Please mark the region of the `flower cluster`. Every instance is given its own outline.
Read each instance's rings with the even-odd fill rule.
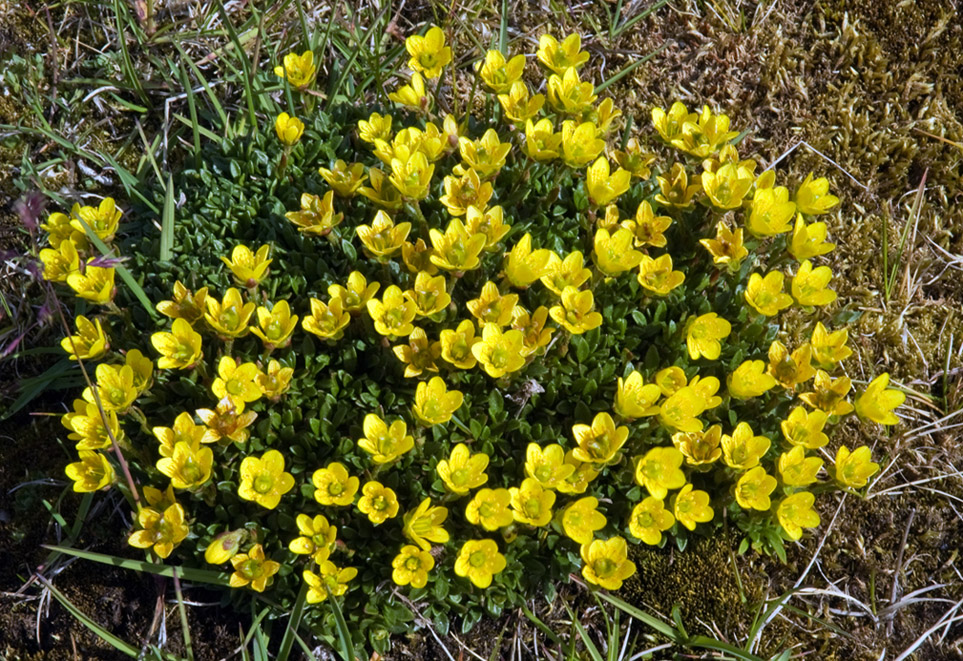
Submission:
[[[159,556],[230,567],[229,585],[262,591],[298,570],[309,604],[346,594],[360,571],[368,583],[387,579],[413,590],[450,583],[462,592],[518,584],[517,557],[529,554],[613,591],[636,572],[631,549],[706,533],[726,517],[745,533],[746,545],[777,552],[819,523],[814,498],[831,487],[861,490],[878,469],[869,448],[832,444],[832,431],[853,412],[866,423],[896,424],[904,396],[882,372],[856,396],[844,363],[852,353],[846,328],[832,326],[832,271],[819,260],[834,248],[821,216],[838,204],[826,179],[809,177],[792,191],[740,154],[727,116],[706,108],[691,112],[681,103],[650,113],[657,140],[618,140],[622,112],[579,73],[589,58],[577,35],[541,37],[536,57],[546,93],[529,86],[524,55],[490,51],[476,64],[476,81],[492,96],[502,122],[469,131],[468,116],[436,114],[438,83],[454,60],[442,29],[408,38],[410,78],[388,95],[398,110],[370,114],[355,125],[359,152],[310,167],[318,182],[295,181],[288,200],[301,207],[273,215],[278,242],[234,242],[218,263],[222,286],[200,286],[185,273],[155,309],[170,323],[149,333],[154,359],[135,348],[120,352],[110,339],[120,315],[86,314],[62,344],[72,359],[97,363],[94,380],[63,419],[80,458],[65,469],[77,491],[95,491],[119,482],[113,450],[132,450],[141,497],[130,544]],[[92,236],[110,242],[121,214],[111,201],[52,215],[45,225],[51,246],[41,252],[45,276],[111,312],[114,269],[94,252]],[[287,186],[286,164],[304,158],[305,122],[282,112],[275,119],[278,181]],[[318,70],[312,52],[288,54],[275,70],[287,92],[308,95]],[[300,269],[327,256],[348,267],[305,292],[283,283],[296,252]],[[548,210],[559,199],[557,219],[533,222],[513,212],[538,190]],[[612,363],[590,373],[594,350],[631,327],[633,340],[605,354]],[[792,307],[803,321],[790,340],[779,321]],[[327,374],[331,361],[351,368]]]

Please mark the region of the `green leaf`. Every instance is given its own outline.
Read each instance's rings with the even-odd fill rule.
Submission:
[[[108,565],[141,572],[146,572],[162,576],[173,577],[175,569],[178,575],[188,581],[223,586],[228,586],[228,580],[219,572],[208,570],[172,566],[124,558],[67,547],[52,545],[43,545],[45,549]]]

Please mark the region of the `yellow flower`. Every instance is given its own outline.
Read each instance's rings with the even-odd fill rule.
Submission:
[[[576,466],[565,462],[565,451],[559,444],[552,444],[543,448],[536,443],[531,443],[527,446],[526,455],[526,462],[524,466],[526,476],[537,480],[541,486],[547,489],[556,489],[560,483],[566,480],[575,472]]]
[[[792,295],[800,305],[811,306],[822,306],[833,302],[837,296],[836,292],[827,288],[833,274],[829,266],[819,266],[814,269],[810,260],[805,260],[800,266],[791,283],[791,289]]]
[[[580,168],[585,166],[596,159],[605,147],[605,142],[599,136],[597,126],[590,122],[577,123],[571,120],[567,120],[562,123],[561,140],[563,161],[571,168]]]
[[[429,273],[422,271],[417,274],[412,289],[404,292],[404,296],[414,305],[416,314],[420,317],[429,317],[447,308],[451,301],[451,297],[445,290],[445,278],[441,276],[432,277]]]
[[[797,406],[790,413],[786,420],[782,421],[780,424],[783,435],[790,444],[812,450],[824,447],[828,442],[828,436],[822,431],[829,417],[825,412],[818,410],[807,412],[803,406]]]
[[[245,443],[248,439],[251,433],[247,428],[253,423],[257,416],[257,412],[249,411],[239,413],[229,399],[219,401],[215,410],[207,409],[199,409],[195,412],[208,428],[203,439],[205,443],[225,442]]]
[[[645,256],[632,248],[634,237],[628,229],[621,227],[611,234],[606,229],[598,229],[595,234],[593,255],[596,265],[603,274],[610,276],[614,276],[639,266]]]
[[[778,460],[778,468],[784,483],[790,486],[807,486],[817,481],[817,474],[823,465],[823,460],[818,457],[806,457],[805,453],[806,447],[796,445],[790,450],[781,454]]]
[[[666,398],[659,408],[659,415],[661,423],[667,427],[687,432],[699,431],[703,428],[703,424],[697,417],[707,408],[705,398],[691,386],[683,386]]]
[[[246,403],[253,402],[259,399],[262,394],[255,381],[258,371],[257,365],[250,362],[238,365],[234,359],[228,356],[222,356],[218,364],[218,377],[214,379],[211,389],[218,400],[229,399],[238,412],[243,412]]]
[[[655,200],[664,205],[676,208],[687,208],[692,206],[694,195],[702,189],[701,184],[698,176],[694,177],[691,182],[683,165],[675,162],[670,171],[668,177],[657,176],[657,180],[660,186],[660,193],[656,195]]]
[[[677,366],[673,366],[660,370],[656,375],[654,380],[664,396],[670,397],[688,384],[686,376],[682,369]]]
[[[704,171],[701,176],[701,184],[708,198],[715,207],[722,209],[735,209],[740,207],[744,198],[754,182],[754,178],[744,170],[733,164],[722,165],[716,172]]]
[[[296,327],[299,316],[290,314],[290,306],[286,300],[281,300],[274,304],[270,310],[263,306],[257,307],[257,317],[260,328],[251,327],[251,332],[261,339],[266,348],[284,347],[290,344],[290,338]]]
[[[573,449],[573,457],[579,461],[597,464],[605,464],[617,462],[620,458],[619,451],[627,441],[629,431],[627,426],[616,426],[611,416],[606,412],[601,412],[595,416],[591,426],[583,424],[575,424],[572,428],[572,433],[578,447]]]
[[[785,534],[790,540],[799,540],[802,535],[802,528],[810,528],[817,527],[820,523],[820,517],[813,507],[815,497],[811,492],[801,491],[784,498],[776,508],[777,519]]]
[[[716,152],[721,147],[737,136],[739,132],[729,131],[730,121],[725,114],[713,114],[708,106],[703,106],[702,113],[687,115],[680,134],[675,137],[670,143],[676,148],[703,159]],[[685,109],[683,105],[683,114]]]
[[[659,387],[653,383],[645,384],[641,373],[633,371],[625,379],[618,377],[614,409],[616,414],[626,419],[632,419],[650,416],[659,414],[659,407],[655,404],[661,395]]]
[[[624,538],[617,536],[604,541],[599,539],[581,545],[580,554],[583,561],[582,574],[586,581],[608,590],[618,590],[624,581],[636,573],[636,565],[627,558],[627,546]]]
[[[559,156],[563,134],[554,132],[554,125],[550,119],[542,119],[534,123],[529,118],[525,125],[525,138],[524,149],[526,154],[535,161],[544,162],[551,161]]]
[[[753,196],[750,214],[746,224],[749,231],[755,237],[769,237],[788,232],[792,229],[790,223],[796,211],[796,205],[788,200],[788,191],[785,187],[767,188],[761,188],[757,187]]]
[[[805,393],[799,396],[806,404],[825,413],[830,416],[843,416],[853,411],[855,407],[846,400],[846,396],[851,388],[851,380],[845,376],[833,379],[824,370],[817,370],[814,379],[813,391]]]
[[[383,211],[378,210],[371,225],[360,225],[355,229],[363,244],[366,254],[371,257],[381,262],[385,262],[401,249],[411,229],[411,223],[403,222],[396,225],[388,214]]]
[[[479,256],[485,247],[487,240],[486,235],[480,233],[470,234],[460,219],[455,218],[450,221],[444,233],[434,228],[430,229],[429,234],[434,251],[430,257],[431,263],[440,268],[448,271],[461,272],[475,269],[480,266]]]
[[[127,365],[116,365],[98,364],[96,370],[96,382],[93,389],[88,386],[83,392],[83,399],[101,406],[107,411],[126,411],[134,401],[139,393],[134,385],[134,376],[132,368]]]
[[[110,197],[105,197],[96,208],[91,206],[82,206],[78,204],[73,205],[71,212],[70,226],[80,234],[85,234],[86,230],[85,225],[104,242],[110,242],[117,230],[122,213],[120,209],[116,208],[115,200]]]
[[[512,294],[500,295],[496,284],[488,280],[483,287],[478,298],[470,300],[465,304],[474,317],[479,320],[479,325],[492,324],[502,327],[510,324],[514,308],[518,302],[518,294]]]
[[[656,159],[656,155],[645,151],[641,147],[637,138],[634,137],[629,139],[625,146],[624,150],[617,150],[612,153],[613,158],[620,167],[630,172],[633,178],[648,180],[651,175],[651,171],[649,167]]]
[[[417,151],[404,158],[393,158],[390,163],[392,172],[389,178],[390,182],[404,198],[415,200],[425,199],[430,191],[430,185],[434,170],[434,164],[429,162],[424,153]]]
[[[366,306],[369,315],[374,322],[375,328],[378,333],[392,338],[410,335],[414,329],[412,322],[416,313],[414,304],[406,300],[401,289],[395,285],[391,285],[385,290],[381,300],[373,298],[367,301]]]
[[[221,336],[234,338],[241,337],[247,334],[249,330],[249,321],[256,308],[255,302],[243,303],[239,289],[229,288],[220,303],[215,297],[206,297],[205,302],[206,306],[205,319],[209,326],[215,330]]]
[[[312,604],[323,602],[327,599],[329,594],[336,597],[344,595],[347,591],[349,582],[357,576],[357,569],[353,567],[339,568],[330,559],[318,565],[319,574],[306,569],[302,573],[302,578],[309,587],[306,596],[307,603]]]
[[[277,116],[275,123],[275,131],[280,142],[287,147],[292,147],[298,143],[303,133],[305,127],[302,121],[296,117],[290,116],[285,111]]]
[[[51,213],[46,222],[40,224],[40,228],[48,233],[48,243],[55,251],[59,249],[63,241],[72,241],[75,253],[77,246],[86,246],[86,239],[84,231],[78,231],[72,224],[72,220],[68,215],[61,212]]]
[[[390,141],[392,133],[392,118],[389,114],[383,116],[376,112],[371,114],[367,120],[360,120],[358,123],[358,135],[361,140],[370,144],[374,144],[378,140]]]
[[[96,304],[104,305],[112,300],[115,292],[114,283],[115,269],[108,267],[104,268],[88,265],[80,271],[71,271],[66,276],[67,285],[74,291],[77,296]],[[69,245],[65,242],[62,246]]]
[[[74,492],[83,493],[93,492],[110,486],[114,480],[114,472],[113,468],[104,455],[94,451],[80,450],[78,453],[80,461],[68,464],[65,468],[65,473],[73,482],[72,488]]]
[[[409,272],[416,274],[423,271],[433,276],[438,273],[438,268],[432,263],[430,258],[433,253],[433,249],[427,246],[422,238],[418,238],[416,242],[406,241],[402,247],[402,258]]]
[[[721,440],[721,425],[711,425],[706,431],[678,432],[672,435],[672,440],[675,447],[681,451],[686,458],[686,464],[696,466],[710,464],[716,462],[723,454],[720,444]]]
[[[322,198],[309,193],[302,193],[300,199],[301,211],[286,212],[285,217],[297,226],[299,232],[319,236],[325,236],[343,220],[343,213],[334,213],[333,200],[334,191],[328,191]]]
[[[844,486],[856,489],[864,487],[867,483],[868,479],[879,470],[879,465],[871,461],[871,452],[868,447],[862,446],[851,452],[844,444],[838,449],[835,459],[835,467],[834,476],[837,482]]]
[[[379,168],[371,167],[368,171],[368,175],[370,187],[361,187],[358,192],[362,195],[379,206],[392,211],[400,210],[403,206],[404,202],[399,191],[394,186],[390,184],[389,178]],[[333,190],[328,192],[333,195]]]
[[[812,356],[816,363],[825,369],[831,369],[851,355],[853,351],[847,346],[848,336],[848,329],[842,329],[830,333],[821,322],[817,322],[811,336]]]
[[[455,561],[455,573],[459,576],[468,578],[476,587],[485,588],[490,587],[494,575],[504,570],[507,564],[505,556],[500,553],[496,541],[489,539],[469,540],[463,544]]]
[[[807,215],[819,215],[825,213],[830,209],[838,204],[839,198],[828,193],[829,183],[826,178],[813,179],[813,175],[811,172],[797,190],[795,197],[796,205],[801,213]]]
[[[472,354],[490,377],[497,378],[520,369],[525,365],[524,338],[520,331],[513,329],[503,332],[496,323],[486,323],[483,328],[482,339],[471,347]]]
[[[404,545],[397,556],[392,560],[392,580],[399,586],[410,585],[414,588],[422,588],[426,586],[429,572],[434,568],[435,562],[430,552],[422,550],[418,547],[413,545]]]
[[[700,316],[690,323],[686,335],[686,342],[689,355],[693,360],[703,357],[712,360],[718,359],[721,352],[721,345],[720,340],[728,337],[731,331],[731,325],[728,321],[714,313],[707,313]]]
[[[639,284],[648,291],[656,295],[664,296],[683,283],[685,276],[683,272],[674,270],[671,256],[667,253],[654,259],[644,254],[639,264],[639,273],[637,277]]]
[[[67,437],[71,440],[76,441],[76,450],[97,450],[109,448],[113,442],[111,437],[121,444],[124,440],[124,435],[119,425],[119,421],[116,412],[105,410],[102,416],[100,407],[93,403],[81,399],[77,399],[73,401],[74,411],[63,415],[61,419],[62,425],[71,432]]]
[[[707,492],[699,490],[693,490],[693,484],[685,484],[675,497],[673,512],[677,521],[690,530],[694,530],[697,523],[712,521],[714,512],[709,504],[710,498]]]
[[[835,244],[827,242],[827,225],[822,222],[817,222],[807,226],[803,220],[803,216],[800,212],[797,216],[790,243],[787,249],[798,261],[804,260],[831,252],[835,248]]]
[[[320,338],[327,340],[336,340],[342,337],[344,329],[350,321],[351,317],[350,313],[344,310],[342,298],[335,296],[326,304],[315,298],[310,298],[311,310],[311,316],[305,317],[302,321],[302,328]]]
[[[263,395],[273,401],[278,401],[281,396],[289,389],[294,370],[290,367],[282,367],[278,360],[270,359],[267,370],[263,372],[259,371],[256,377],[256,382]]]
[[[397,460],[402,455],[412,449],[414,445],[413,437],[407,434],[407,427],[405,422],[401,420],[395,420],[389,427],[377,414],[367,414],[363,422],[364,438],[357,441],[359,447],[372,455],[372,459],[375,463],[382,464],[390,463]]]
[[[664,507],[663,500],[648,496],[634,507],[630,515],[629,524],[629,532],[635,537],[649,545],[658,545],[662,539],[662,533],[674,525],[675,519],[671,512]]]
[[[591,277],[591,270],[584,267],[584,258],[582,252],[574,251],[562,259],[552,251],[549,260],[546,266],[547,274],[541,277],[541,282],[556,295],[560,296],[566,287],[571,286],[577,289]]]
[[[152,361],[148,358],[138,349],[130,349],[125,356],[125,364],[131,368],[133,376],[133,386],[137,391],[138,395],[148,390],[152,382],[153,370],[154,366]]]
[[[181,318],[192,323],[202,318],[205,310],[205,302],[208,291],[207,287],[201,288],[196,293],[188,289],[178,280],[175,284],[173,290],[173,300],[162,301],[156,305],[156,309],[162,314],[171,318]]]
[[[606,98],[594,108],[590,108],[582,117],[596,124],[600,133],[604,135],[612,131],[615,127],[615,120],[622,116],[622,111],[614,106],[614,101],[610,98]]]
[[[768,511],[771,506],[770,495],[777,485],[777,480],[766,473],[765,469],[760,466],[755,466],[743,474],[739,479],[735,487],[735,498],[740,507],[746,510],[753,510]]]
[[[699,115],[695,113],[689,113],[685,105],[677,101],[671,106],[668,114],[663,108],[656,106],[652,108],[651,113],[652,124],[664,141],[671,144],[681,136],[684,123],[696,124]]]
[[[482,340],[476,337],[474,323],[469,319],[462,320],[455,330],[446,329],[441,331],[440,335],[441,355],[442,359],[460,369],[471,369],[478,363],[472,352],[472,346]]]
[[[672,223],[672,219],[667,216],[655,216],[651,206],[648,201],[643,200],[638,206],[633,220],[622,221],[621,225],[632,232],[636,247],[641,247],[648,245],[655,247],[665,247],[667,243],[664,233]]]
[[[403,533],[410,541],[424,551],[428,551],[432,548],[430,542],[441,544],[447,543],[450,537],[447,531],[442,527],[448,515],[447,508],[440,506],[432,506],[430,498],[425,498],[415,510],[405,513],[403,519]]]
[[[366,177],[363,164],[359,162],[348,164],[341,159],[337,159],[331,169],[320,167],[318,171],[321,176],[332,188],[339,197],[349,198],[353,197],[364,182]]]
[[[511,492],[505,488],[493,489],[484,488],[479,490],[466,506],[465,515],[470,524],[481,526],[490,532],[509,525],[515,520],[510,508]]]
[[[365,513],[372,524],[378,525],[390,518],[397,516],[399,508],[397,497],[393,490],[376,481],[368,481],[362,488],[362,496],[359,500],[357,506],[360,512]]]
[[[425,112],[432,106],[432,99],[426,89],[424,79],[421,74],[416,71],[412,75],[409,84],[401,87],[396,91],[388,94],[388,98],[395,102],[419,111]]]
[[[561,305],[553,306],[549,311],[552,318],[557,323],[573,334],[581,334],[600,326],[602,322],[602,315],[594,309],[594,298],[591,290],[579,291],[574,287],[568,286],[563,290],[561,298]]]
[[[883,373],[871,381],[863,392],[855,399],[855,411],[862,420],[869,420],[885,425],[897,425],[900,419],[892,411],[903,404],[906,398],[905,392],[887,388],[890,378],[888,373]]]
[[[591,543],[595,533],[605,527],[607,521],[604,515],[597,510],[599,502],[595,497],[584,497],[572,503],[564,509],[560,517],[563,530],[568,537],[580,545]]]
[[[315,488],[314,499],[320,504],[326,506],[344,506],[351,505],[359,486],[360,479],[349,475],[344,465],[339,462],[331,462],[325,468],[317,469],[312,476],[312,483]]]
[[[153,548],[154,553],[161,558],[167,558],[176,546],[187,537],[189,530],[188,526],[184,523],[185,515],[183,508],[180,504],[173,504],[161,512],[149,507],[140,508],[137,518],[141,529],[131,534],[128,540],[129,545],[143,549]]]
[[[225,256],[220,258],[231,270],[237,283],[242,286],[251,288],[261,283],[267,275],[269,265],[273,260],[267,258],[270,250],[270,245],[262,245],[255,254],[245,245],[241,244],[234,247],[230,261]]]
[[[283,59],[283,66],[276,66],[274,70],[275,75],[286,80],[293,86],[302,90],[311,84],[316,76],[317,68],[314,63],[313,51],[305,51],[300,55],[292,52],[285,55]]]
[[[714,239],[701,239],[699,243],[707,249],[712,257],[714,265],[725,265],[732,272],[737,272],[742,261],[748,254],[748,250],[744,247],[743,228],[731,229],[725,221],[719,221],[716,225],[716,234]]]
[[[485,471],[489,463],[490,458],[486,453],[482,452],[471,454],[466,444],[459,443],[452,450],[449,458],[440,460],[436,466],[436,471],[448,490],[455,494],[463,495],[487,482],[488,477]]]
[[[246,553],[241,553],[232,557],[231,561],[234,571],[230,576],[229,583],[232,588],[244,587],[248,585],[257,592],[263,592],[272,578],[280,570],[280,563],[266,558],[261,544],[256,544]]]
[[[430,426],[447,422],[455,411],[462,406],[464,396],[459,390],[448,390],[442,378],[435,375],[429,382],[420,382],[416,388],[415,401],[412,410],[415,416],[426,426]]]
[[[670,489],[676,489],[682,487],[686,481],[685,475],[680,467],[685,459],[684,454],[674,447],[653,447],[636,463],[635,474],[636,482],[647,489],[650,495],[659,499],[664,499]]]
[[[504,213],[501,206],[496,206],[483,210],[474,206],[469,206],[466,211],[466,220],[465,224],[467,232],[472,235],[483,234],[486,238],[485,249],[492,251],[496,250],[498,242],[510,231],[511,227],[504,223]]]
[[[769,361],[768,372],[780,386],[792,391],[796,386],[809,380],[814,375],[815,371],[811,364],[811,348],[808,343],[799,347],[790,355],[786,347],[777,340],[771,344],[768,354]]]
[[[540,249],[532,250],[531,243],[531,235],[527,232],[513,247],[506,258],[505,267],[505,273],[512,285],[518,288],[525,288],[549,273],[549,263],[553,253],[546,249]]]
[[[69,275],[78,271],[80,267],[80,260],[76,246],[72,240],[68,239],[59,243],[57,249],[47,248],[40,251],[39,256],[44,265],[43,278],[48,281],[59,282],[66,282]]]
[[[424,36],[412,35],[406,39],[405,45],[410,57],[408,64],[409,68],[422,74],[429,79],[439,78],[443,68],[452,61],[452,53],[451,48],[445,45],[445,37],[443,31],[438,26],[431,26]]]
[[[575,458],[574,454],[574,450],[568,450],[565,454],[564,463],[574,467],[574,471],[566,478],[558,483],[556,488],[559,492],[567,494],[579,494],[584,493],[587,489],[589,484],[599,475],[599,471],[595,469],[591,462],[583,462]]]
[[[348,277],[346,285],[333,284],[328,287],[328,294],[332,299],[337,297],[341,299],[343,309],[353,314],[358,313],[365,309],[367,303],[380,288],[380,283],[376,282],[368,284],[364,276],[359,271],[353,271]]]
[[[520,487],[513,487],[509,489],[511,496],[511,505],[515,521],[537,527],[546,526],[552,519],[552,509],[556,496],[552,490],[546,489],[534,478],[525,478],[522,482]]]
[[[303,514],[298,514],[296,520],[300,536],[292,540],[289,544],[289,550],[296,554],[310,556],[315,563],[320,564],[328,560],[330,553],[334,550],[337,532],[337,528],[329,523],[328,519],[322,515],[317,515],[313,517]]]
[[[69,356],[71,360],[96,360],[104,355],[109,348],[109,340],[105,333],[100,319],[96,318],[92,321],[82,315],[78,315],[75,320],[78,335],[71,335],[61,340],[61,347]]]
[[[488,179],[494,176],[504,166],[507,155],[511,149],[511,142],[500,142],[495,129],[488,129],[479,140],[473,140],[463,137],[459,139],[459,150],[464,163],[470,168],[476,171],[481,179]]]
[[[494,50],[488,50],[483,63],[477,63],[476,68],[483,82],[496,94],[503,94],[509,92],[513,84],[521,78],[525,64],[525,55],[517,55],[506,61],[505,57],[501,52]]]
[[[566,36],[560,44],[552,35],[544,34],[539,37],[539,47],[537,53],[538,60],[551,71],[560,75],[570,68],[578,69],[588,61],[589,54],[580,50],[581,44],[580,34],[573,33]]]
[[[523,81],[519,80],[513,83],[507,93],[499,94],[497,97],[504,111],[506,119],[517,124],[523,124],[536,116],[543,106],[545,101],[545,96],[541,94],[531,96],[527,86]]]
[[[775,386],[776,382],[775,378],[765,372],[767,365],[763,360],[747,360],[740,364],[728,377],[728,391],[731,396],[737,399],[748,399],[760,396]]]
[[[748,423],[740,422],[735,428],[732,435],[723,435],[721,441],[724,459],[727,466],[737,470],[744,471],[758,465],[761,459],[769,449],[772,443],[766,436],[756,436]]]
[[[204,446],[196,440],[181,440],[175,443],[170,457],[163,457],[156,462],[157,469],[171,479],[171,485],[176,489],[185,489],[194,490],[204,485],[211,477],[213,462],[213,452],[210,447]]]
[[[547,95],[549,103],[555,111],[565,115],[578,116],[590,108],[591,104],[595,102],[597,96],[594,92],[594,85],[590,82],[582,82],[575,67],[570,67],[560,74],[549,74],[547,81]]]
[[[418,376],[426,371],[437,372],[438,368],[436,364],[441,349],[439,342],[429,343],[425,332],[422,328],[416,327],[409,336],[409,343],[392,347],[393,352],[400,361],[406,365],[404,376],[408,378]]]
[[[466,214],[469,207],[476,207],[483,210],[493,194],[493,188],[490,182],[482,183],[478,172],[470,166],[461,176],[446,176],[443,181],[445,194],[438,199],[452,216],[461,216]]]
[[[794,299],[789,295],[784,293],[784,274],[779,271],[771,271],[764,277],[756,273],[751,273],[744,295],[746,302],[762,315],[773,316],[792,305]]]

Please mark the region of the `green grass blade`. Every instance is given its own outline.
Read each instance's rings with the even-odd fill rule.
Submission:
[[[350,631],[344,618],[343,613],[336,599],[332,596],[328,587],[324,585],[325,590],[328,596],[327,600],[330,604],[335,618],[341,649],[340,650],[342,656],[345,661],[355,661],[356,657]]]
[[[174,228],[174,213],[175,209],[174,190],[172,175],[169,174],[167,180],[165,200],[162,216],[161,236],[160,241],[160,261],[169,261],[171,257],[173,248]]]
[[[117,264],[115,268],[117,272],[148,312],[152,319],[157,320],[157,314],[154,307],[141,286],[137,283],[128,269],[122,264]],[[113,251],[93,232],[89,226],[83,219],[79,219],[85,230],[88,239],[97,247],[101,254],[107,257],[115,257]]]
[[[192,60],[184,50],[180,43],[175,40],[173,43],[182,57],[182,62],[186,62],[191,71],[195,77],[201,84],[211,104],[220,119],[222,129],[229,126],[228,117],[216,94],[214,94],[209,83],[199,68]],[[219,141],[221,138],[214,138]]]
[[[612,38],[617,38],[625,31],[630,28],[638,22],[642,20],[668,3],[669,0],[660,0],[651,7],[641,12],[637,15],[628,20],[622,25],[617,27]],[[618,20],[618,16],[616,16],[616,21]]]
[[[591,639],[587,631],[578,620],[568,604],[564,604],[568,612],[574,626],[585,647],[593,661],[605,661],[595,644]]]
[[[633,62],[603,82],[595,88],[595,94],[600,93],[610,86],[624,77],[640,66],[660,53],[668,47],[669,43],[665,42],[658,48],[640,59]]]
[[[219,144],[222,142],[223,138],[208,129],[198,125],[197,129],[201,136],[209,140],[211,140]],[[193,127],[194,125],[190,119],[178,113],[172,113],[172,117],[188,127]]]
[[[508,10],[508,0],[502,0],[501,4],[499,34],[499,50],[507,56],[507,26],[509,13]]]
[[[885,293],[886,301],[889,301],[896,279],[897,273],[908,236],[910,227],[917,224],[923,200],[928,171],[925,171],[920,182],[910,215],[910,220],[905,223],[900,242],[891,269],[888,273],[884,272],[886,278],[885,289]]]
[[[695,636],[687,640],[688,646],[718,651],[725,652],[742,661],[766,661],[760,657],[728,643],[702,636]]]
[[[302,581],[300,590],[288,620],[278,653],[276,657],[277,661],[287,661],[295,641],[295,637],[302,617],[305,605],[308,588],[308,584]]]
[[[621,610],[626,614],[636,619],[665,636],[670,640],[676,643],[681,643],[684,639],[677,630],[669,624],[633,606],[613,595],[601,591],[597,594],[604,600],[607,601]]]
[[[561,638],[529,609],[525,603],[521,603],[521,607],[523,612],[530,621],[547,637],[554,643],[560,646],[564,645]]]
[[[201,149],[199,125],[193,89],[185,68],[184,69],[183,63],[179,63],[178,69],[184,90],[187,96],[193,139],[193,159],[195,168],[199,169],[201,165]]]
[[[187,615],[177,570],[175,568],[173,575],[173,580],[182,630],[183,640],[188,661],[194,661],[193,649]]]
[[[82,380],[65,377],[66,373],[76,366],[76,362],[64,357],[61,361],[57,362],[40,375],[21,381],[20,393],[18,397],[0,417],[0,420],[5,420],[21,410],[42,393],[48,389],[55,389],[59,390],[76,388],[83,384]]]
[[[237,32],[227,12],[222,0],[218,0],[216,7],[219,12],[240,60],[243,72],[242,78],[245,91],[245,97],[252,133],[256,135],[259,131],[254,102],[254,93],[251,68],[248,56],[242,45]]]
[[[187,581],[223,586],[228,586],[228,580],[218,572],[207,570],[172,566],[118,557],[69,547],[50,545],[44,545],[44,548],[99,563],[140,572],[146,572],[160,576],[173,577],[175,571]]]
[[[95,622],[87,615],[73,604],[65,595],[56,588],[45,578],[38,575],[37,579],[43,584],[50,593],[71,615],[99,638],[127,656],[134,658],[139,657],[139,650],[123,640],[112,634]]]

